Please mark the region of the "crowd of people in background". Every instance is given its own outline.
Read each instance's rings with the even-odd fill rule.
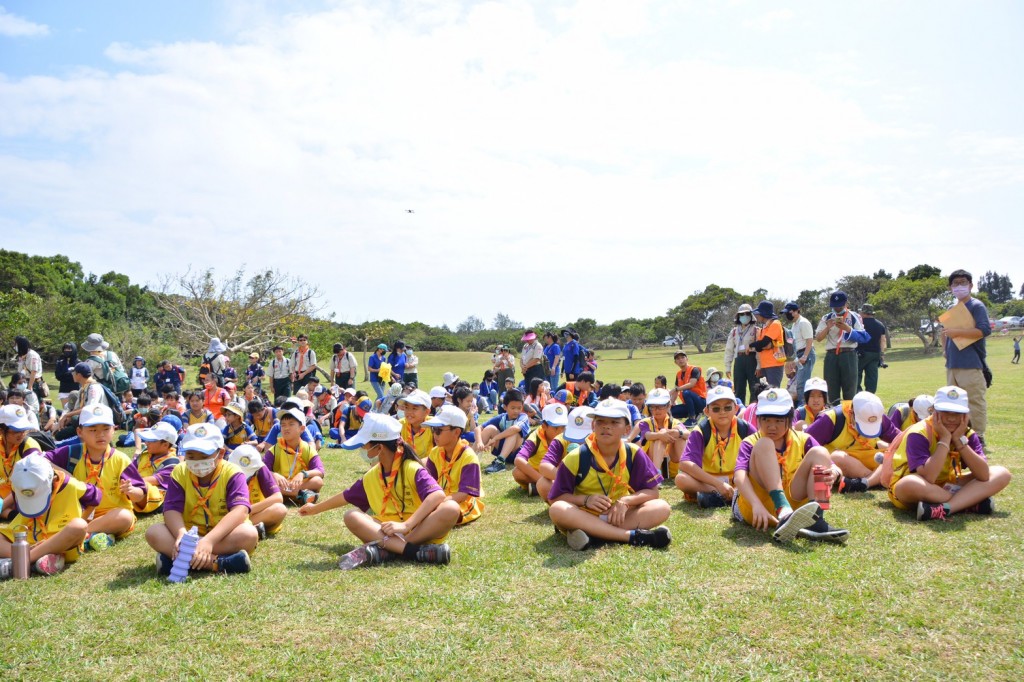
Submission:
[[[335,344],[325,370],[303,334],[289,351],[277,344],[268,359],[253,351],[242,374],[232,366],[226,343],[212,338],[190,389],[183,366],[161,359],[151,375],[146,358],[137,355],[127,366],[99,333],[63,347],[54,369],[60,410],[51,400],[40,357],[25,337],[16,337],[17,368],[0,399],[0,522],[0,578],[10,574],[11,527],[26,525],[36,571],[51,575],[85,550],[106,549],[134,530],[137,515],[162,511],[164,520],[145,532],[161,575],[169,575],[183,535],[194,526],[199,538],[190,568],[226,572],[248,572],[256,545],[281,530],[290,503],[305,517],[350,504],[344,523],[363,544],[340,560],[343,568],[400,559],[440,564],[449,562],[448,532],[484,516],[482,476],[509,471],[527,496],[539,495],[550,505],[550,520],[574,550],[612,542],[663,548],[671,542],[662,487],[673,488],[702,508],[728,507],[732,516],[785,542],[798,538],[845,543],[849,533],[824,521],[832,489],[848,495],[884,487],[894,507],[913,510],[920,520],[942,519],[959,512],[993,513],[993,496],[1010,483],[1009,471],[986,461],[986,390],[990,382],[984,340],[991,330],[984,304],[971,296],[972,275],[960,269],[949,276],[950,290],[975,324],[943,328],[947,385],[886,408],[875,394],[888,333],[868,304],[854,312],[844,291],[831,293],[828,312],[812,327],[795,301],[784,305],[781,320],[771,301],[739,305],[725,345],[723,370],[696,366],[682,349],[674,354],[675,377],[654,376],[650,389],[638,380],[600,380],[596,355],[572,328],[523,333],[518,357],[508,345],[498,345],[479,383],[445,372],[441,384],[423,391],[414,349],[401,341],[376,346],[364,369],[370,392],[357,389],[361,365],[342,343]],[[320,454],[324,447],[360,451],[372,467],[342,493],[320,500],[326,472]],[[823,344],[823,377],[814,376],[817,343]],[[483,468],[478,457],[489,453],[494,460]]]

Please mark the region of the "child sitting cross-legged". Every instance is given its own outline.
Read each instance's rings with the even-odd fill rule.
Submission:
[[[287,509],[283,503],[283,496],[271,472],[264,463],[262,454],[252,445],[244,444],[235,448],[228,456],[228,461],[241,469],[246,476],[250,499],[250,520],[255,527],[261,541],[278,532],[287,514]]]

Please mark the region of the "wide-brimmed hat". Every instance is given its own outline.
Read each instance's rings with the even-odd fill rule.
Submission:
[[[89,334],[86,340],[82,342],[81,347],[85,350],[91,352],[98,350],[107,350],[110,346],[104,339],[102,335],[97,333]]]

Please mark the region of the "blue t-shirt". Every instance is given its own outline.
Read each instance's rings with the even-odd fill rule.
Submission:
[[[982,360],[986,355],[986,345],[985,338],[991,334],[991,328],[986,306],[979,300],[973,297],[968,299],[965,305],[974,318],[975,325],[982,333],[982,338],[967,346],[963,350],[959,350],[952,339],[947,339],[945,344],[946,358],[946,369],[982,369]]]
[[[506,413],[492,418],[483,424],[482,428],[489,426],[495,426],[500,433],[514,425],[518,426],[521,432],[521,436],[525,439],[529,432],[530,428],[529,416],[524,411],[515,420],[511,420]]]
[[[885,325],[873,317],[869,318],[864,317],[862,321],[865,330],[870,336],[870,340],[866,342],[858,344],[858,349],[862,351],[880,353],[881,351],[881,337],[888,333]]]
[[[544,348],[544,354],[547,359],[553,375],[559,374],[557,365],[561,354],[561,347],[557,342],[549,345]]]
[[[397,355],[392,353],[388,358],[388,362],[392,365],[392,381],[397,381],[401,382],[404,378],[406,362],[406,355],[404,354]]]
[[[379,384],[379,372],[382,361],[381,356],[375,352],[370,357],[367,363],[371,381],[377,381]]]
[[[180,369],[173,365],[171,371],[158,371],[154,376],[154,381],[157,392],[162,392],[163,386],[171,386],[175,391],[180,392],[181,386],[181,378],[179,373]]]

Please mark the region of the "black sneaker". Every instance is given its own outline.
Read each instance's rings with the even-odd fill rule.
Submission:
[[[256,530],[257,530],[259,541],[264,541],[268,538],[266,527],[264,522],[260,522],[254,525]]]
[[[716,491],[714,492],[699,492],[696,494],[698,507],[706,509],[713,508],[724,507],[728,504],[722,496]]]
[[[820,514],[821,510],[817,502],[809,502],[782,518],[773,534],[773,539],[778,542],[788,542],[795,538],[800,530],[812,526]]]
[[[845,543],[849,535],[849,530],[834,528],[827,523],[822,515],[816,519],[815,523],[808,527],[799,531],[797,536],[814,541],[830,542],[838,544]]]
[[[976,504],[964,510],[964,512],[985,515],[990,515],[994,513],[995,509],[994,498],[989,497]]]
[[[484,473],[487,474],[499,473],[505,471],[505,463],[503,458],[497,457],[491,464],[484,469]]]
[[[0,560],[0,580],[7,580],[13,578],[13,559],[5,558]]]
[[[947,520],[947,513],[943,504],[930,504],[922,501],[918,503],[917,516],[918,521],[941,520]]]
[[[161,553],[157,552],[155,561],[157,573],[158,576],[165,577],[170,576],[173,563],[171,558]]]
[[[841,494],[866,492],[868,489],[867,481],[862,478],[852,478],[843,476],[840,481],[838,491]]]
[[[538,496],[538,492],[537,488],[536,483],[530,482],[527,488],[527,497],[534,497]]]
[[[368,564],[379,565],[392,560],[397,556],[394,553],[378,545],[373,544],[366,546],[366,551],[369,558]]]
[[[669,530],[666,526],[660,526],[652,530],[638,529],[632,532],[630,537],[629,544],[633,546],[645,546],[655,548],[666,548],[671,542],[671,534]]]
[[[447,543],[439,544],[425,544],[420,547],[416,554],[416,561],[421,563],[436,564],[446,564],[450,563],[451,555],[451,550]]]
[[[218,572],[228,574],[247,573],[251,571],[251,562],[248,554],[245,550],[241,550],[231,554],[218,556],[217,561]]]

